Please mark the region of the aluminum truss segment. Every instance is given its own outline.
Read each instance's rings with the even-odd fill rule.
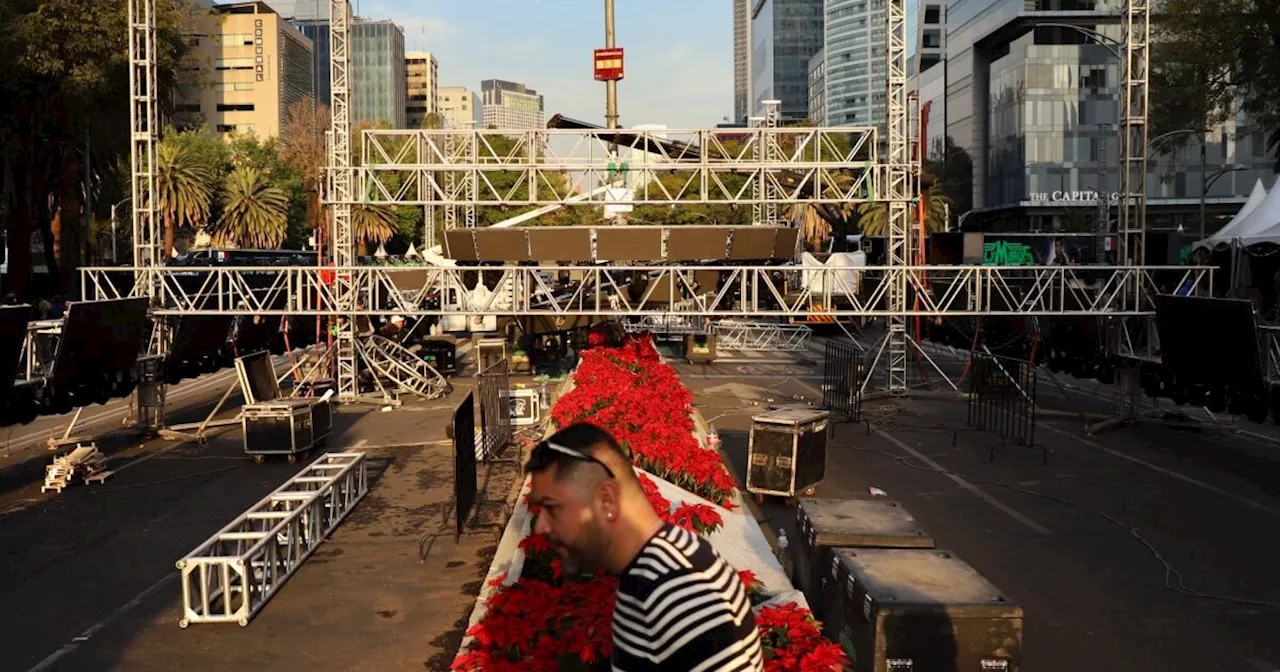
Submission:
[[[229,314],[244,315],[377,315],[393,313],[422,316],[545,315],[651,316],[670,320],[673,316],[802,318],[818,314],[840,317],[1019,315],[1064,316],[1154,315],[1154,296],[1175,291],[1197,294],[1213,290],[1211,267],[1138,267],[1072,266],[1034,267],[938,266],[858,267],[858,277],[851,278],[848,267],[810,266],[610,266],[558,266],[572,281],[561,283],[551,269],[523,266],[483,267],[492,289],[476,291],[476,269],[464,267],[360,267],[352,269],[322,269],[313,267],[164,269],[166,291],[153,315]],[[111,277],[133,272],[127,268],[84,268],[84,296],[103,299],[124,297]],[[354,310],[339,301],[327,274],[334,272],[350,274],[360,303]],[[892,292],[896,287],[912,300],[898,307]],[[219,288],[215,290],[183,290],[184,285]],[[192,274],[206,276],[193,282]]]
[[[887,32],[887,69],[888,73],[887,114],[888,135],[885,191],[883,198],[888,203],[888,233],[887,262],[891,267],[900,268],[912,264],[911,243],[911,204],[915,197],[916,169],[911,157],[909,128],[907,43],[906,0],[886,0]],[[888,298],[890,310],[886,350],[887,360],[888,390],[891,395],[905,395],[908,390],[907,370],[908,348],[906,325],[907,305],[907,276],[895,273],[889,283]]]
[[[332,201],[330,247],[334,267],[347,268],[355,266],[356,252],[352,215],[352,205],[355,198],[351,151],[351,132],[350,25],[351,15],[349,0],[330,0],[330,28],[331,110],[332,120],[329,163],[330,187],[328,191]],[[356,353],[354,320],[339,320],[334,328],[336,377],[339,401],[353,401],[359,396],[358,367]],[[351,274],[339,271],[335,275],[334,290],[338,304],[349,312],[357,307],[356,290]]]
[[[236,623],[245,627],[297,569],[350,512],[369,490],[365,453],[329,453],[319,458],[176,563],[182,578],[183,617],[178,625],[184,628],[193,623]]]
[[[1142,264],[1145,256],[1147,169],[1149,47],[1151,15],[1150,0],[1125,0],[1122,24],[1124,62],[1122,66],[1123,87],[1120,125],[1121,176],[1119,214],[1120,242],[1120,262],[1127,264]]]
[[[410,392],[425,399],[432,400],[444,397],[453,389],[445,378],[424,359],[391,340],[375,335],[368,338],[357,341],[357,346],[364,362],[374,374],[394,383],[398,389]]]
[[[155,280],[150,271],[164,264],[163,237],[157,212],[157,168],[156,147],[159,131],[157,89],[157,33],[156,0],[129,0],[127,6],[129,30],[130,88],[131,201],[132,210],[134,266],[137,270],[136,283],[146,289],[143,295],[152,297]]]
[[[723,321],[714,324],[712,330],[716,337],[716,347],[720,350],[733,350],[743,352],[805,352],[812,332],[808,326],[800,325]]]
[[[366,130],[363,137],[364,164],[356,170],[356,203],[415,205],[435,203],[449,207],[551,205],[715,203],[730,204],[776,204],[802,202],[841,203],[872,201],[879,189],[875,128],[756,128],[746,129],[706,129],[690,131],[614,131],[601,129],[508,131],[485,130]],[[614,183],[622,170],[635,187],[630,196],[595,190],[595,186]],[[567,174],[589,197],[560,187]],[[446,227],[458,219],[446,215]]]

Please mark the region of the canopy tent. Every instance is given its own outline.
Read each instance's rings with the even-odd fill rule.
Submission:
[[[1260,179],[1256,181],[1251,194],[1246,202],[1229,223],[1212,235],[1194,244],[1193,249],[1207,248],[1211,250],[1219,246],[1227,246],[1231,244],[1233,239],[1248,232],[1241,227],[1257,207],[1263,203],[1267,196],[1267,191]]]
[[[1236,237],[1239,246],[1243,248],[1265,243],[1280,244],[1280,188],[1273,188],[1264,201],[1255,208],[1239,225]]]

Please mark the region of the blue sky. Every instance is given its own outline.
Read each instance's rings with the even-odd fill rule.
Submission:
[[[353,11],[368,19],[391,19],[404,28],[407,50],[430,50],[438,60],[441,86],[465,86],[478,91],[481,79],[498,78],[526,83],[544,95],[548,118],[555,113],[603,125],[605,85],[592,79],[592,49],[604,46],[603,0],[353,0]],[[617,45],[626,49],[626,79],[619,83],[619,115],[623,126],[649,123],[664,124],[674,129],[710,127],[732,114],[733,96],[732,3],[728,0],[616,0]]]

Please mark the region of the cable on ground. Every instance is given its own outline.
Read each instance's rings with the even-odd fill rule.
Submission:
[[[828,444],[834,448],[866,452],[890,458],[909,468],[937,474],[957,476],[971,482],[998,487],[1021,494],[1046,499],[1099,517],[1124,531],[1145,548],[1165,569],[1164,588],[1176,593],[1196,598],[1236,604],[1280,609],[1280,602],[1201,592],[1187,587],[1182,573],[1169,562],[1159,550],[1134,527],[1107,513],[1057,496],[997,481],[972,477],[945,469],[937,469],[927,465],[917,464],[907,457],[879,450],[845,444]]]

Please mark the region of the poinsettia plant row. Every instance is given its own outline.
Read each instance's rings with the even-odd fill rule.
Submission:
[[[452,670],[469,672],[543,672],[608,670],[612,644],[611,621],[618,582],[612,576],[572,577],[565,575],[559,557],[543,535],[529,534],[518,543],[525,556],[519,578],[507,587],[505,574],[490,583],[496,591],[490,598],[484,618],[466,632],[472,643],[453,663]],[[650,338],[630,339],[622,348],[595,348],[587,352],[574,376],[575,390],[560,399],[551,414],[560,428],[579,421],[592,422],[611,430],[639,467],[700,496],[728,507],[736,484],[714,451],[702,448],[693,437],[691,396],[670,367],[660,363]],[[759,607],[757,619],[768,671],[829,672],[848,669],[849,661],[839,647],[822,638],[818,624],[807,610],[789,605]],[[664,520],[704,536],[717,531],[725,522],[713,506],[683,503],[673,507],[651,479],[642,474],[639,481],[650,503]],[[768,600],[760,581],[749,571],[740,571],[739,576],[755,606]],[[538,512],[532,505],[530,529],[534,529]]]
[[[589,422],[609,430],[638,467],[701,497],[733,509],[732,496],[737,486],[716,451],[701,447],[693,435],[692,396],[679,379],[674,369],[660,361],[651,339],[647,336],[630,339],[620,348],[594,348],[585,352],[574,376],[575,388],[558,400],[552,411],[552,419],[559,428],[579,422]]]

